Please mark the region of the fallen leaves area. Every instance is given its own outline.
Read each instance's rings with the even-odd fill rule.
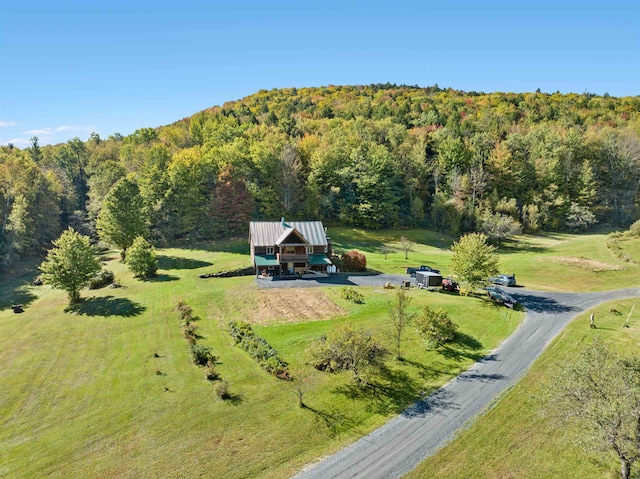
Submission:
[[[346,314],[346,310],[337,305],[319,288],[297,288],[293,289],[274,289],[256,292],[255,307],[247,310],[245,320],[253,324],[266,325],[276,323],[291,323],[330,319]]]
[[[581,257],[551,257],[552,261],[560,264],[577,267],[586,270],[595,272],[616,271],[625,269],[622,266],[601,262]]]

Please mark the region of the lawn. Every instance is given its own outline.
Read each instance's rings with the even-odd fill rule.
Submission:
[[[377,394],[354,388],[347,373],[333,374],[318,373],[307,365],[305,351],[310,342],[336,325],[345,323],[370,330],[393,350],[387,309],[396,291],[377,288],[360,288],[365,301],[361,306],[342,300],[340,287],[267,293],[257,288],[253,277],[199,279],[197,275],[249,266],[247,241],[226,241],[160,250],[159,276],[151,281],[135,280],[113,253],[104,257],[106,267],[114,271],[123,288],[81,292],[85,300],[74,310],[66,310],[66,294],[46,287],[29,286],[34,272],[0,283],[0,477],[238,477],[273,478],[288,477],[315,458],[335,451],[386,422],[415,399],[436,389],[496,346],[516,328],[523,315],[476,298],[411,290],[413,313],[426,305],[447,310],[462,332],[453,344],[439,350],[428,350],[412,328],[408,328],[402,343],[402,361],[390,356],[385,369],[375,378]],[[522,236],[498,249],[504,272],[515,272],[519,282],[530,288],[557,290],[597,290],[640,284],[639,265],[618,262],[604,244],[605,234]],[[406,267],[425,264],[448,271],[452,238],[429,231],[370,231],[348,228],[329,228],[336,250],[358,249],[366,253],[370,269],[403,274]],[[291,385],[268,375],[241,349],[233,346],[226,329],[231,319],[248,320],[290,366],[295,375],[304,376],[313,388],[303,397],[307,408],[297,408]],[[193,364],[174,309],[179,298],[189,303],[197,317],[201,344],[211,347],[218,357],[218,372],[230,384],[231,398],[225,402],[216,397],[213,386]],[[399,236],[406,235],[414,242],[407,261],[399,250]],[[639,256],[638,243],[623,243],[625,254]],[[25,304],[25,313],[15,315],[8,306],[17,303]],[[383,245],[394,249],[384,259]]]
[[[29,285],[30,275],[0,285],[0,473],[0,477],[181,477],[270,478],[287,477],[318,456],[333,452],[387,421],[415,399],[434,390],[494,348],[516,328],[523,315],[478,299],[411,290],[413,312],[427,304],[447,310],[462,330],[455,343],[439,350],[427,350],[415,332],[409,328],[402,344],[402,361],[389,356],[385,370],[373,379],[380,387],[375,395],[354,388],[348,374],[324,374],[305,365],[305,349],[310,342],[336,324],[347,323],[370,330],[391,348],[387,307],[396,291],[360,287],[365,303],[359,306],[341,299],[340,288],[313,289],[307,309],[320,302],[333,305],[317,317],[288,313],[288,308],[305,308],[306,290],[295,290],[305,301],[287,296],[282,315],[265,316],[264,293],[258,290],[252,277],[199,279],[198,274],[248,266],[246,242],[223,242],[215,244],[160,250],[160,276],[150,281],[135,280],[113,253],[104,257],[106,268],[113,270],[123,287],[81,292],[85,301],[69,311],[64,292]],[[292,369],[315,386],[304,398],[307,408],[298,408],[290,384],[267,375],[242,349],[233,346],[225,327],[232,318],[254,322],[256,331],[274,346]],[[217,368],[222,378],[230,383],[231,399],[224,401],[216,397],[213,386],[193,364],[174,309],[179,298],[189,303],[198,318],[200,343],[211,347],[219,358]],[[8,306],[17,302],[25,304],[25,313],[15,315]]]
[[[539,479],[572,478],[619,478],[619,463],[612,452],[602,456],[595,453],[586,453],[572,442],[574,431],[550,419],[542,417],[539,413],[542,407],[540,398],[545,386],[562,364],[569,362],[596,337],[622,351],[638,353],[640,343],[640,302],[636,299],[617,301],[599,306],[575,319],[553,342],[534,365],[528,374],[485,415],[479,419],[467,430],[462,432],[454,441],[423,463],[405,478],[505,478]],[[592,311],[596,314],[598,329],[592,330],[585,326]],[[629,321],[629,328],[622,327],[634,303],[636,307]],[[636,478],[640,471],[636,463]]]
[[[626,263],[618,260],[606,246],[607,232],[584,234],[561,234],[521,235],[503,243],[498,249],[501,272],[510,274],[515,272],[518,284],[531,289],[547,291],[597,291],[622,288],[640,284],[640,240],[625,241],[620,243],[624,253],[635,259],[636,263]],[[426,230],[389,230],[375,231],[342,227],[329,230],[335,249],[342,252],[354,249],[365,252],[369,269],[391,273],[404,274],[406,267],[425,264],[440,270],[445,275],[450,274],[451,247],[455,238]],[[399,239],[403,235],[409,238],[413,243],[406,260]],[[383,253],[385,247],[391,250],[386,259]]]

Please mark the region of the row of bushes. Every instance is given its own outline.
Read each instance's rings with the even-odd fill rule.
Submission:
[[[189,350],[193,361],[197,366],[202,368],[207,380],[212,381],[216,381],[214,385],[216,394],[222,399],[227,399],[229,397],[228,383],[220,379],[216,369],[216,365],[218,358],[213,353],[210,348],[197,343],[199,337],[197,333],[198,326],[196,322],[199,318],[193,315],[193,310],[184,300],[179,300],[175,309],[178,313],[181,321],[181,328],[184,337],[187,341],[189,345]]]
[[[262,368],[270,374],[278,378],[285,380],[291,380],[292,378],[287,363],[279,358],[276,350],[268,344],[268,342],[256,334],[248,323],[240,321],[230,321],[229,326],[229,332],[235,344],[240,346],[247,351],[254,360],[259,363]]]

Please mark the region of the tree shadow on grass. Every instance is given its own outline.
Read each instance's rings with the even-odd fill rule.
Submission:
[[[470,359],[474,361],[479,361],[484,357],[481,352],[482,348],[482,344],[474,338],[464,333],[456,332],[453,342],[443,345],[438,348],[438,352],[448,359],[452,359],[456,361],[461,361],[466,359]]]
[[[242,404],[245,400],[243,396],[240,394],[228,393],[223,397],[225,398],[219,398],[224,402],[234,406],[238,406]]]
[[[332,411],[326,412],[312,407],[304,403],[301,407],[305,410],[311,411],[314,415],[315,427],[319,432],[328,431],[332,437],[346,430],[353,429],[354,425],[353,421],[346,416],[337,411]]]
[[[168,270],[195,269],[214,265],[210,262],[193,259],[174,256],[158,255],[158,265],[159,269]]]
[[[403,357],[398,359],[401,363],[409,365],[413,367],[417,370],[420,377],[426,380],[430,380],[443,374],[449,374],[449,371],[445,371],[434,368],[418,362]]]
[[[167,282],[179,280],[180,278],[174,275],[164,274],[158,274],[158,275],[148,278],[143,279],[143,281],[148,282]]]
[[[420,396],[420,386],[417,381],[404,372],[381,366],[370,380],[363,384],[349,384],[338,387],[336,391],[351,399],[359,399],[367,402],[366,409],[371,412],[385,415],[391,413],[399,413]]]
[[[106,296],[104,297],[95,297],[83,299],[76,303],[65,308],[65,312],[73,313],[79,315],[109,317],[111,316],[130,317],[140,315],[147,308],[138,303],[125,298],[116,298],[113,296]]]
[[[24,308],[38,297],[30,291],[28,285],[24,284],[13,288],[9,287],[0,289],[0,310],[7,309],[14,305],[21,304]]]

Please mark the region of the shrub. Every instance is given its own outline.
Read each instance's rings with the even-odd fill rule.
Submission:
[[[96,274],[90,281],[89,286],[90,289],[99,289],[109,285],[114,282],[115,278],[114,273],[109,270],[103,269]]]
[[[183,335],[187,341],[191,344],[195,344],[197,340],[197,325],[191,322],[183,323],[181,327]]]
[[[343,265],[345,271],[357,272],[366,271],[366,256],[358,251],[352,250],[342,255],[342,259]]]
[[[437,347],[454,339],[458,327],[450,318],[446,312],[440,309],[434,311],[427,306],[420,315],[414,319],[414,325],[421,336],[429,346]]]
[[[354,288],[348,287],[343,287],[341,290],[341,295],[342,299],[358,304],[364,304],[364,298],[362,294]]]
[[[175,310],[179,312],[180,318],[183,322],[188,322],[191,320],[193,311],[191,307],[183,300],[179,300],[176,306]]]
[[[217,396],[221,399],[227,399],[231,397],[229,390],[229,383],[225,380],[220,380],[222,381],[217,381],[214,385],[214,390]]]
[[[205,367],[204,370],[206,379],[212,381],[217,380],[219,376],[216,370],[215,363],[216,362],[210,361],[209,361]]]
[[[629,233],[634,236],[640,236],[640,220],[636,220],[629,228]]]
[[[190,344],[189,347],[194,363],[199,366],[206,366],[210,363],[214,363],[217,361],[217,357],[213,355],[210,348],[202,345],[196,344]]]
[[[313,342],[308,351],[310,358],[310,364],[315,368],[322,371],[335,372],[341,370],[347,370],[352,371],[354,380],[359,384],[363,384],[363,374],[372,367],[380,366],[387,352],[380,343],[375,340],[369,332],[362,330],[355,330],[348,326],[337,326]]]
[[[149,278],[156,275],[158,267],[158,263],[155,251],[152,245],[141,236],[137,236],[130,248],[127,250],[126,263],[129,269],[133,272],[136,277]]]
[[[256,335],[248,323],[240,321],[231,321],[229,324],[229,332],[234,341],[234,344],[239,345],[248,352],[251,357],[266,371],[270,374],[281,379],[290,380],[291,376],[289,371],[288,364],[279,358],[276,350],[270,346],[266,340]]]

